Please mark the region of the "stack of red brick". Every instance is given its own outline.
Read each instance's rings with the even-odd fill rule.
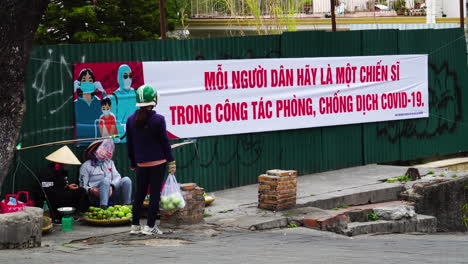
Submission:
[[[183,209],[175,210],[161,210],[160,214],[160,218],[161,224],[172,224],[177,225],[194,224],[202,222],[204,217],[205,201],[203,194],[204,194],[204,189],[198,186],[194,183],[187,183],[185,184],[181,184],[181,190],[186,204]]]
[[[297,171],[293,170],[268,170],[265,175],[264,173],[258,177],[259,189],[259,198],[258,207],[264,209],[278,211],[294,207],[296,204],[297,180]]]

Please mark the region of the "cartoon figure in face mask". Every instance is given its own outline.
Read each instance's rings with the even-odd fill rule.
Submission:
[[[78,78],[75,82],[75,87],[78,97],[74,102],[75,110],[76,132],[76,138],[91,138],[96,136],[95,122],[99,117],[101,113],[101,106],[100,99],[95,94],[95,90],[101,90],[102,87],[99,82],[96,82],[93,72],[89,69],[83,69],[80,73]]]
[[[100,116],[99,123],[99,129],[101,136],[106,136],[113,135],[117,134],[116,124],[116,120],[115,116],[111,112],[112,107],[111,102],[109,98],[105,98],[101,101],[101,105],[102,115]]]
[[[135,90],[131,86],[133,77],[132,72],[129,66],[124,64],[119,67],[117,77],[119,88],[109,97],[113,106],[111,111],[115,115],[117,123],[117,130],[119,135],[123,135],[125,132],[125,125],[128,117],[136,111],[136,101]]]

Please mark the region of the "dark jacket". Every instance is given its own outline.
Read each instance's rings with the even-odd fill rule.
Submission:
[[[164,159],[170,162],[174,160],[172,151],[167,134],[165,120],[163,116],[158,114],[154,111],[151,111],[148,115],[148,119],[146,125],[142,128],[137,128],[135,122],[136,112],[129,117],[126,124],[127,142],[127,146],[128,154],[132,167],[136,167],[138,163],[150,162]]]
[[[41,182],[42,187],[47,191],[48,190],[56,192],[62,192],[66,190],[66,186],[68,183],[68,173],[67,171],[62,169],[58,171],[54,169],[54,163],[49,163],[48,166],[39,173],[39,178]]]

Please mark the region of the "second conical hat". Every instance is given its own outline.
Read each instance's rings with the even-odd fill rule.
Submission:
[[[63,147],[52,153],[45,158],[48,160],[54,162],[63,164],[76,165],[81,165],[81,163],[71,150],[66,146],[63,146]]]

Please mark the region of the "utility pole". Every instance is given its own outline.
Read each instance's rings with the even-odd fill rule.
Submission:
[[[336,32],[336,24],[335,7],[335,0],[330,0],[331,8],[331,12],[332,28],[332,32]]]
[[[464,4],[464,0],[459,0],[460,17],[460,28],[464,29],[464,11],[465,7]]]
[[[166,39],[166,28],[165,21],[166,21],[165,17],[166,17],[165,13],[164,0],[159,0],[159,4],[160,18],[160,35],[162,40]]]

